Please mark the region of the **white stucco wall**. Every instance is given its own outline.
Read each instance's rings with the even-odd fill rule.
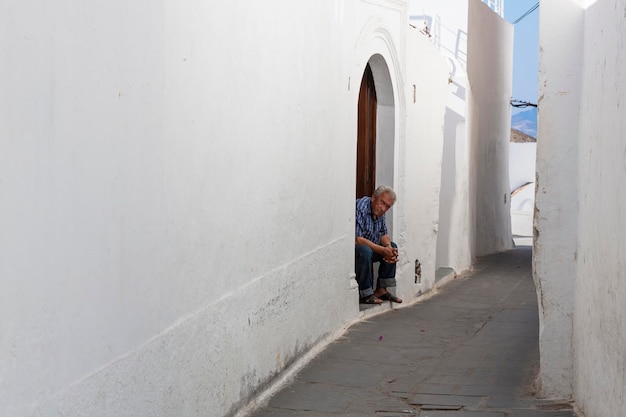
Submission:
[[[441,176],[441,184],[437,241],[437,267],[449,267],[460,273],[471,267],[474,254],[474,226],[472,214],[473,205],[469,193],[470,150],[468,128],[466,121],[467,115],[468,97],[470,93],[467,77],[467,17],[468,3],[464,1],[452,0],[409,0],[409,23],[419,30],[428,27],[432,42],[447,59],[450,83],[445,118]]]
[[[511,142],[509,144],[509,189],[511,192],[523,185],[535,181],[536,173],[536,152],[537,146],[536,142],[517,143]]]
[[[533,273],[539,299],[541,368],[540,377],[543,396],[565,398],[572,396],[573,373],[572,338],[575,289],[578,229],[577,223],[578,187],[578,150],[579,128],[578,124],[581,86],[581,68],[583,64],[582,42],[583,10],[571,0],[556,0],[542,3],[540,9],[540,28],[539,109],[538,121],[536,207],[534,216],[535,234],[533,253]]]
[[[281,11],[252,4],[245,10],[196,2],[179,5],[161,2],[77,4],[39,1],[5,3],[1,15],[3,63],[2,76],[2,166],[2,314],[4,318],[0,402],[6,415],[112,415],[223,415],[313,344],[354,318],[357,306],[339,300],[349,296],[353,235],[354,143],[352,125],[354,100],[347,92],[349,70],[341,66],[340,49],[326,46],[342,42],[341,22],[331,9],[281,2]],[[325,30],[298,36],[304,20]]]
[[[429,291],[435,283],[438,226],[439,222],[442,156],[444,143],[443,132],[445,112],[449,91],[447,62],[430,41],[416,29],[412,28],[408,31],[407,42],[407,67],[405,91],[407,119],[406,126],[406,140],[399,152],[402,173],[400,180],[403,204],[396,211],[399,220],[404,226],[403,235],[399,236],[404,243],[398,273],[402,278],[398,283],[398,291],[412,296]],[[421,265],[421,277],[416,285],[415,272],[416,261]],[[417,55],[409,51],[421,51]]]
[[[516,193],[511,196],[511,228],[513,236],[533,236],[533,224],[535,192],[536,160],[536,142],[520,143],[515,143],[511,142],[509,145],[509,183],[510,191]],[[525,188],[518,190],[519,187]]]
[[[94,3],[9,0],[0,7],[0,131],[3,151],[0,155],[0,314],[3,318],[0,347],[0,414],[13,416],[224,416],[236,410],[311,347],[323,342],[359,316],[353,271],[355,162],[358,86],[367,61],[378,53],[386,62],[393,94],[393,166],[386,168],[399,192],[393,230],[406,258],[398,270],[398,292],[405,297],[417,294],[412,265],[416,257],[425,265],[425,286],[434,281],[433,227],[436,223],[444,96],[446,74],[430,42],[407,41],[405,1],[347,1],[251,3],[244,8],[228,3],[142,1]],[[425,67],[407,71],[406,44],[415,46],[412,64]],[[408,103],[414,84],[419,98],[429,97],[430,102]],[[406,122],[405,113],[420,120]]]
[[[475,255],[497,252],[512,248],[512,243],[509,200],[504,201],[504,194],[508,192],[508,130],[510,126],[509,100],[511,93],[513,28],[479,0],[464,2],[452,0],[410,0],[409,5],[410,23],[418,29],[428,28],[434,44],[448,58],[450,85],[445,121],[439,220],[437,242],[437,267],[450,267],[459,272],[470,268]],[[473,53],[468,45],[468,27],[473,29]],[[468,62],[471,58],[475,63],[468,78]],[[482,90],[474,96],[474,89]]]
[[[624,37],[626,30],[626,1],[600,0],[584,11],[584,57],[580,114],[580,135],[578,158],[578,245],[576,249],[576,290],[573,333],[574,341],[574,392],[576,401],[587,417],[609,417],[623,415],[626,405],[626,273],[624,267],[626,256],[626,193],[624,186],[626,179],[626,150],[624,136],[626,121],[624,114],[626,91],[626,67]]]
[[[468,75],[472,93],[470,100],[471,147],[470,156],[470,193],[475,199],[475,217],[476,227],[475,248],[477,256],[513,249],[513,242],[511,232],[509,179],[510,99],[512,92],[512,79],[513,27],[494,12],[480,0],[470,0],[468,14],[469,23],[468,38]]]
[[[535,188],[533,182],[514,195],[511,196],[511,229],[513,236],[533,237],[534,198]]]
[[[626,201],[622,185],[626,179],[622,133],[625,127],[622,102],[626,92],[623,36],[626,25],[626,2],[606,0],[581,2],[563,0],[541,4],[541,36],[539,128],[537,167],[538,177],[534,271],[539,293],[541,329],[540,339],[542,392],[549,396],[572,396],[585,416],[604,417],[623,415],[626,398],[626,372],[624,320],[626,309],[623,301],[626,291],[623,261],[626,255],[624,206]]]

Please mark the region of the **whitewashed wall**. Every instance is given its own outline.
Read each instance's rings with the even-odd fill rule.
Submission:
[[[578,123],[581,88],[581,68],[584,62],[582,50],[583,10],[571,0],[558,0],[540,3],[540,37],[539,102],[537,153],[537,179],[535,217],[535,234],[533,254],[533,273],[539,300],[541,369],[540,378],[543,396],[565,398],[572,396],[573,372],[572,342],[575,284],[577,273],[576,260],[579,256],[577,245],[578,234],[577,230],[578,180],[579,175],[578,154],[579,127]]]
[[[509,145],[509,187],[510,191],[513,191],[519,187],[530,182],[534,182],[536,178],[536,156],[537,142],[516,143],[512,142]]]
[[[626,127],[622,102],[626,92],[623,36],[626,26],[626,1],[620,0],[582,1],[562,0],[542,3],[541,7],[539,131],[537,169],[539,179],[535,225],[534,271],[539,293],[541,329],[540,339],[542,392],[548,396],[573,397],[585,416],[610,417],[623,414],[626,396],[626,369],[624,321],[626,288],[623,261],[626,257],[625,224],[626,196],[623,191],[625,158],[623,132]]]
[[[471,266],[474,254],[474,225],[472,215],[473,205],[469,193],[470,148],[467,121],[467,101],[470,94],[470,87],[467,77],[467,40],[468,2],[454,0],[409,0],[409,22],[419,30],[423,30],[427,27],[433,43],[446,58],[448,62],[450,84],[445,116],[443,152],[442,156],[440,201],[439,208],[439,222],[437,226],[437,267],[449,267],[458,272],[468,270]]]
[[[377,54],[387,63],[393,100],[393,180],[399,191],[394,232],[406,258],[398,273],[400,294],[416,294],[412,264],[419,257],[427,267],[427,283],[433,280],[432,228],[438,210],[431,194],[438,193],[440,150],[444,96],[429,97],[432,103],[409,103],[413,80],[419,98],[446,90],[441,60],[427,66],[416,57],[410,63],[424,68],[408,71],[405,49],[429,62],[437,56],[429,43],[406,40],[407,5],[402,1],[345,1],[249,3],[118,1],[94,3],[8,0],[0,5],[0,139],[3,151],[0,155],[0,316],[0,414],[13,416],[223,416],[234,412],[302,354],[336,334],[358,317],[357,291],[353,276],[355,159],[358,88],[367,60]],[[416,123],[425,135],[413,143]],[[417,195],[425,195],[429,205],[422,207]],[[404,120],[407,113],[420,118],[418,122]],[[421,168],[421,158],[434,158]]]
[[[411,297],[429,291],[435,283],[437,236],[440,208],[440,186],[443,146],[443,130],[446,104],[449,94],[447,62],[430,41],[416,29],[412,28],[408,31],[407,42],[407,68],[404,92],[406,99],[406,140],[399,151],[401,167],[400,185],[402,190],[400,210],[396,210],[400,224],[404,226],[399,237],[403,244],[403,250],[398,268],[398,292]],[[421,267],[421,277],[415,278],[416,261]]]
[[[476,255],[479,256],[513,249],[513,242],[511,233],[509,175],[508,165],[510,132],[510,100],[512,93],[512,81],[513,27],[495,13],[480,0],[469,0],[468,59],[468,75],[472,90],[470,101],[470,127],[472,148],[470,154],[470,195],[475,198],[476,246]]]
[[[536,163],[536,142],[530,142],[526,143],[509,143],[509,188],[512,193],[520,187],[524,187],[511,196],[511,231],[514,236],[533,236],[533,226],[535,191]]]
[[[513,248],[510,217],[510,201],[504,197],[508,192],[508,144],[510,124],[510,100],[512,85],[512,27],[479,0],[464,2],[452,0],[410,0],[409,5],[410,24],[423,31],[427,27],[433,42],[448,59],[450,78],[450,89],[445,120],[439,219],[437,242],[437,267],[450,267],[459,273],[471,267],[474,256],[506,250]]]
[[[624,37],[626,33],[626,0],[600,0],[586,9],[584,16],[584,55],[580,117],[580,137],[578,157],[579,174],[578,179],[578,245],[576,249],[576,292],[574,316],[574,390],[576,402],[587,416],[604,417],[623,415],[626,405],[626,274],[624,267],[626,252],[626,142],[623,137],[626,130],[626,67]]]
[[[531,183],[519,190],[516,194],[511,196],[511,231],[514,236],[532,237],[534,228],[533,220],[534,214],[534,198],[535,190],[534,183]]]

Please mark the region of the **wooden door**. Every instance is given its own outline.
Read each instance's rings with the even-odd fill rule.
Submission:
[[[368,63],[361,82],[358,105],[358,127],[357,150],[357,169],[356,176],[357,180],[356,193],[356,199],[365,196],[371,196],[375,188],[376,168],[376,122],[377,100],[373,77],[371,69]]]

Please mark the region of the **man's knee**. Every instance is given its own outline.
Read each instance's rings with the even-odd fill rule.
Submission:
[[[366,245],[356,245],[355,250],[357,259],[365,260],[366,259],[372,259],[373,257],[373,252],[371,248],[370,248]]]

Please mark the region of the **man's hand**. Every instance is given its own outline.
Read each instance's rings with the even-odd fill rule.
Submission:
[[[391,242],[390,237],[386,235],[381,238],[380,245],[374,243],[363,237],[355,237],[355,245],[367,245],[373,252],[377,254],[383,258],[384,262],[389,263],[396,263],[398,260],[398,249],[391,246]]]
[[[387,263],[396,263],[398,260],[398,249],[390,246],[385,246],[382,254],[383,260]]]

